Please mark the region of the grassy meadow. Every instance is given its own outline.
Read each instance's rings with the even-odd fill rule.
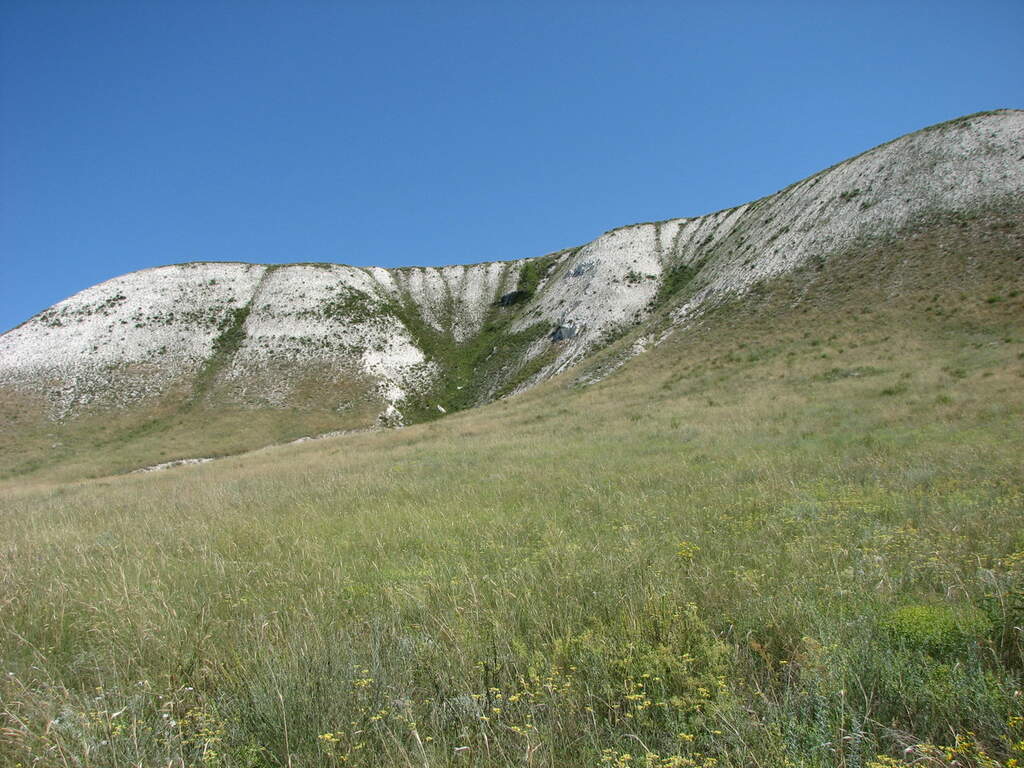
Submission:
[[[195,467],[70,482],[41,474],[4,482],[0,570],[0,765],[49,767],[464,766],[775,767],[1009,766],[1024,762],[1024,320],[1019,251],[965,251],[945,229],[914,251],[869,250],[848,259],[844,269],[878,278],[841,281],[839,269],[797,275],[738,305],[720,309],[595,385],[575,386],[571,375],[498,403],[423,425],[259,451]]]

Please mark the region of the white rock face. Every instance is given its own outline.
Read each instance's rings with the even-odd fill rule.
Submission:
[[[535,332],[536,340],[515,353],[519,356],[481,389],[488,396],[525,387],[575,365],[617,333],[646,319],[666,277],[682,266],[690,270],[689,297],[672,315],[681,324],[722,299],[742,294],[757,283],[843,249],[860,236],[892,232],[932,212],[966,211],[990,202],[1024,197],[1024,112],[1007,110],[962,118],[890,142],[760,200],[704,216],[619,228],[585,245],[536,262],[550,266],[533,293],[510,308],[497,308],[501,297],[516,290],[525,261],[391,270],[330,265],[261,266],[236,263],[185,264],[135,272],[94,286],[56,305],[0,337],[0,387],[48,397],[53,418],[62,418],[94,405],[124,406],[194,385],[194,379],[213,378],[242,403],[275,407],[288,405],[298,381],[319,371],[367,383],[380,402],[384,420],[393,424],[403,401],[436,385],[446,373],[424,347],[421,326],[458,344],[474,339],[489,319],[504,317],[508,333]],[[534,358],[545,364],[525,381],[515,377]],[[224,334],[242,319],[232,346]]]
[[[493,262],[477,264],[391,270],[376,269],[370,270],[387,299],[402,301],[405,297],[416,305],[425,321],[435,330],[448,333],[458,342],[464,341],[476,334],[482,325],[489,309],[500,295],[514,290],[519,269],[525,260],[514,262]]]
[[[53,406],[53,415],[58,418],[92,403],[125,404],[163,393],[175,380],[194,374],[211,353],[213,342],[226,315],[248,303],[266,268],[262,266],[236,263],[174,265],[131,273],[99,284],[60,302],[19,327],[0,336],[0,384],[47,395]]]
[[[789,271],[813,258],[837,252],[860,236],[894,231],[927,213],[966,211],[990,201],[1024,195],[1024,111],[1006,110],[970,117],[937,126],[897,139],[795,184],[779,193],[740,207],[687,222],[677,242],[674,255],[685,263],[696,264],[712,253],[699,278],[704,288],[676,313],[682,320],[715,296],[743,293],[759,281]]]
[[[557,342],[560,346],[555,362],[546,367],[538,378],[550,376],[580,361],[613,330],[642,321],[648,305],[656,295],[663,269],[659,238],[661,225],[642,224],[608,232],[592,242],[561,257],[554,273],[541,287],[529,311],[513,325],[513,330],[523,330],[534,322],[544,322],[557,330],[562,328],[565,338]],[[545,337],[532,345],[528,353],[528,359],[542,353],[552,342]]]
[[[1024,110],[1002,110],[941,124],[892,141],[755,202],[695,218],[628,227],[607,234],[571,255],[537,304],[547,322],[572,324],[578,334],[562,347],[555,360],[519,389],[573,366],[600,344],[601,337],[632,318],[645,316],[647,302],[656,293],[659,282],[645,279],[650,274],[660,279],[666,266],[684,265],[697,269],[695,295],[674,312],[674,320],[681,324],[715,302],[744,293],[761,281],[788,272],[815,258],[836,252],[864,235],[892,232],[928,213],[965,211],[998,199],[1024,198]],[[626,278],[629,269],[641,272],[639,283]],[[539,343],[529,350],[532,356],[544,352]]]
[[[244,324],[245,338],[224,374],[227,380],[237,382],[244,388],[262,370],[273,368],[277,373],[275,382],[258,381],[254,399],[276,406],[287,406],[291,388],[288,374],[301,372],[301,363],[312,362],[355,375],[362,373],[376,379],[378,389],[385,401],[394,402],[403,398],[409,388],[428,383],[435,374],[399,319],[380,311],[381,302],[377,294],[378,284],[367,271],[340,265],[290,265],[269,270],[252,296],[249,314]]]

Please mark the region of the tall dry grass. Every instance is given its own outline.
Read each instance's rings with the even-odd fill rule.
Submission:
[[[423,426],[275,449],[157,474],[65,483],[25,482],[4,485],[0,577],[0,763],[13,766],[840,766],[1007,766],[1023,757],[1024,456],[1024,312],[1005,287],[959,298],[946,291],[938,321],[929,291],[860,312],[858,294],[782,313],[793,297],[783,292],[748,314],[720,313],[589,388],[555,381],[519,397]]]

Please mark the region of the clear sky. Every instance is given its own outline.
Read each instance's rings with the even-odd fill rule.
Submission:
[[[533,256],[588,241],[607,229],[638,221],[697,215],[751,200],[900,134],[967,113],[1002,107],[1024,107],[1024,1],[804,2],[443,2],[352,2],[192,0],[0,0],[0,331],[12,327],[53,303],[104,279],[151,266],[195,260],[320,261],[387,266],[462,263]]]

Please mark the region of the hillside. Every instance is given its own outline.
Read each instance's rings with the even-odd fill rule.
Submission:
[[[598,380],[634,355],[699,322],[708,312],[807,268],[855,282],[875,279],[869,271],[852,276],[841,269],[848,255],[873,243],[912,241],[954,223],[968,227],[980,217],[997,227],[1016,219],[1024,196],[1024,112],[1007,110],[969,116],[910,134],[832,167],[761,200],[704,216],[622,227],[582,246],[516,262],[388,270],[320,264],[266,266],[236,263],[193,263],[131,273],[78,293],[0,337],[0,476],[21,476],[58,467],[65,478],[122,470],[183,457],[232,453],[309,434],[424,421],[526,389],[582,363],[582,381]]]
[[[65,483],[26,479],[1,485],[7,533],[0,542],[0,659],[0,764],[16,766],[445,767],[837,768],[993,768],[1024,760],[1021,692],[1024,688],[1024,397],[1024,213],[999,204],[916,219],[882,237],[862,235],[822,262],[812,261],[712,305],[665,336],[677,316],[671,304],[570,372],[511,397],[425,424],[286,446],[165,472]]]

